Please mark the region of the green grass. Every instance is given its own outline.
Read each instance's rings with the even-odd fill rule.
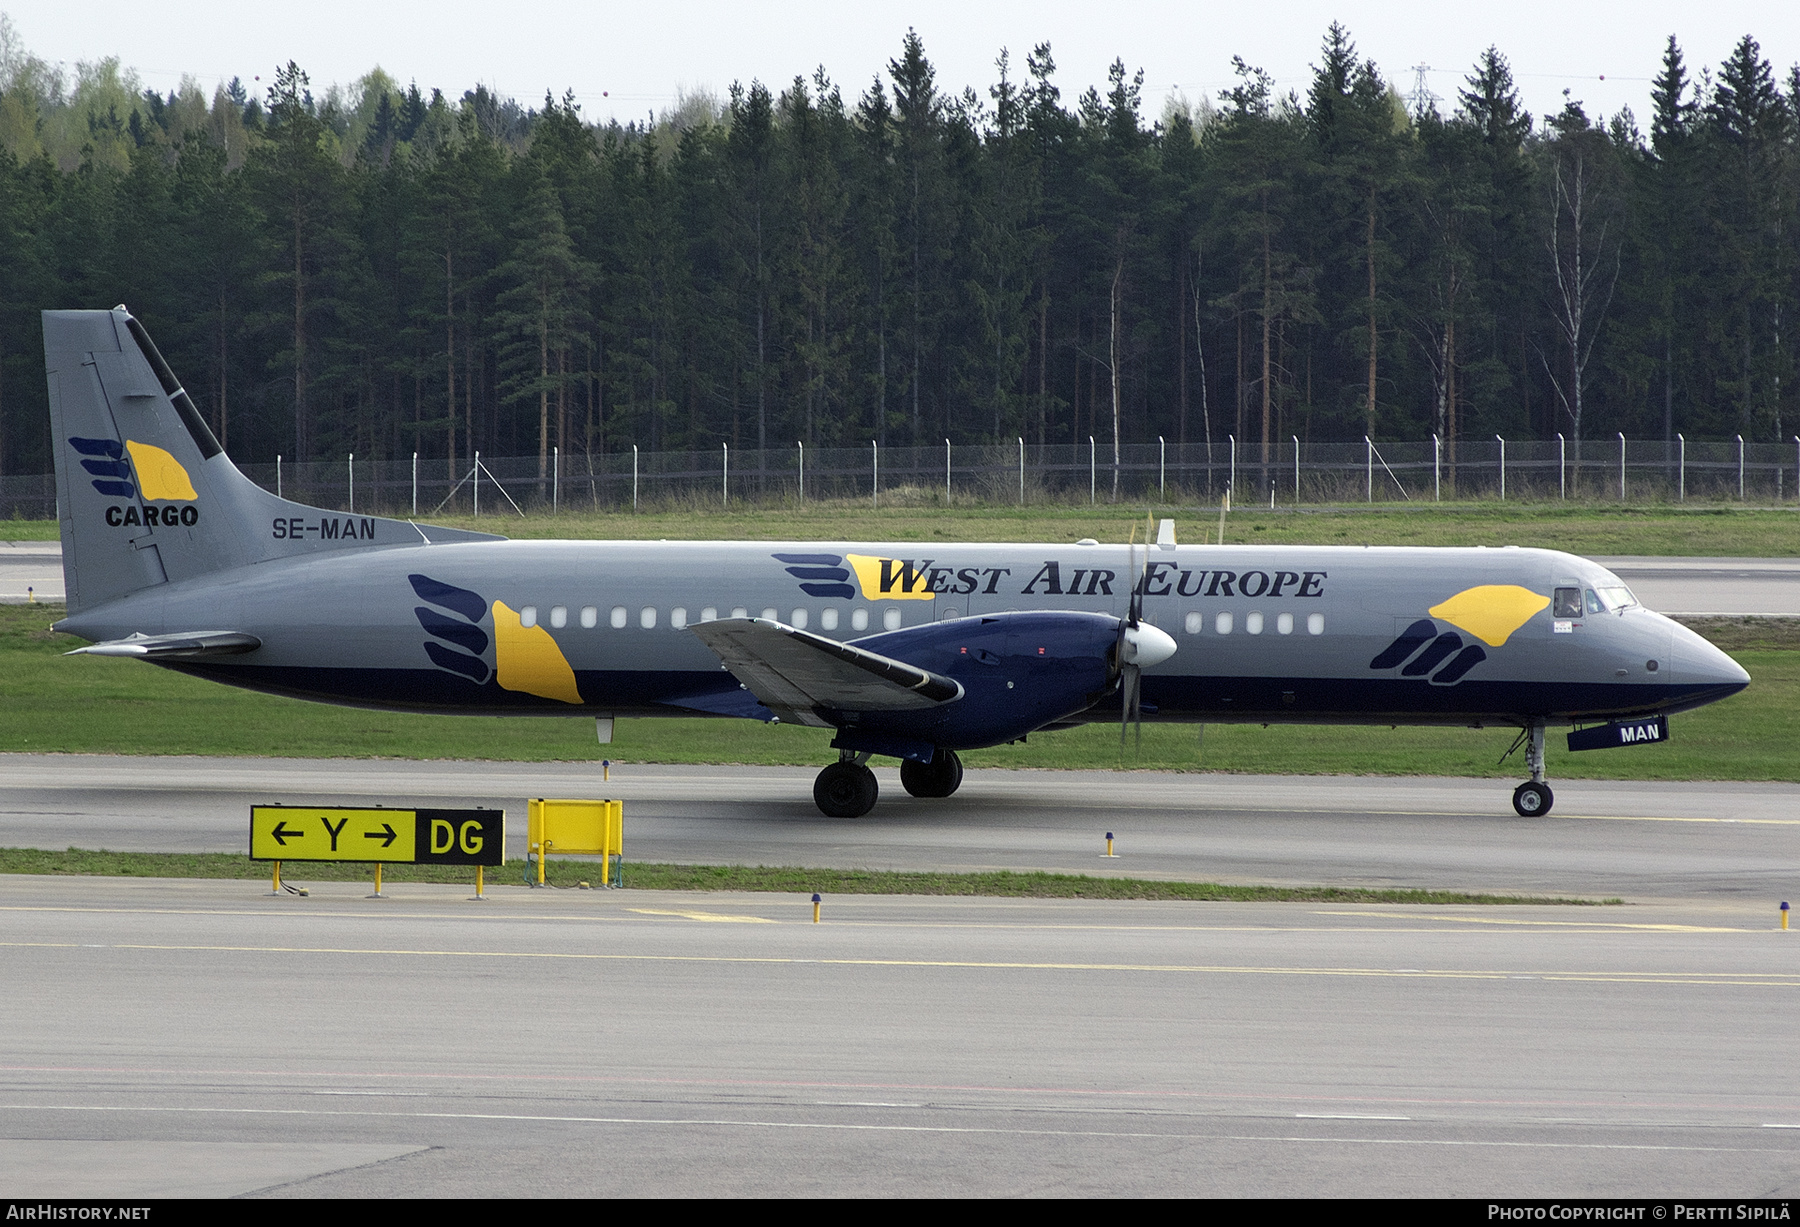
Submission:
[[[943,873],[635,863],[627,861],[623,873],[626,888],[641,890],[753,892],[833,895],[862,894],[1196,901],[1445,904],[1617,905],[1622,900],[1475,894],[1440,890],[1249,886],[1028,872]],[[272,866],[233,853],[133,853],[71,848],[62,851],[0,847],[0,874],[269,880]],[[296,887],[312,882],[373,881],[373,866],[364,863],[288,863],[283,866],[283,882]],[[474,871],[465,867],[390,864],[383,869],[383,883],[473,883]],[[591,878],[597,865],[586,861],[552,861],[545,873],[550,885],[569,889]],[[487,872],[488,884],[522,883],[527,866],[516,859]]]
[[[1800,552],[1800,507],[1747,507],[1727,502],[1689,505],[1456,502],[1234,510],[1226,520],[1227,543],[1412,545],[1433,546],[1513,545],[1561,549],[1580,554],[1792,556]],[[730,508],[661,507],[636,515],[628,513],[433,518],[433,522],[490,531],[520,538],[722,540],[854,540],[904,542],[1060,542],[1091,536],[1103,541],[1123,541],[1135,525],[1141,531],[1146,511],[1176,519],[1179,539],[1197,543],[1217,537],[1218,508],[1192,505],[1008,506],[924,500],[915,505],[871,508],[864,502],[817,502],[802,507]],[[54,521],[0,521],[0,540],[54,540],[57,534]]]
[[[611,746],[600,748],[587,718],[425,716],[331,707],[229,688],[133,661],[61,654],[79,642],[48,631],[56,607],[0,606],[0,751],[555,761],[609,759],[621,763],[821,764],[832,759],[829,730],[704,718],[620,720]],[[964,761],[974,767],[1115,769],[1121,767],[1192,771],[1514,777],[1522,770],[1517,756],[1500,765],[1515,729],[1218,725],[1145,725],[1141,745],[1120,750],[1118,725],[1101,724],[1033,736],[1024,744],[968,753]],[[1784,620],[1711,619],[1698,625],[1733,651],[1755,682],[1732,699],[1672,718],[1672,741],[1621,752],[1566,753],[1558,736],[1549,737],[1551,778],[1800,780],[1800,626]]]

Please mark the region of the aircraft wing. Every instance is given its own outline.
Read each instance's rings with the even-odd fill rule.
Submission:
[[[964,689],[957,681],[885,656],[765,619],[722,619],[689,627],[757,699],[786,721],[820,727],[833,727],[820,714],[820,709],[857,712],[928,709],[961,697]]]
[[[248,633],[219,631],[199,631],[151,635],[135,634],[124,639],[100,642],[72,650],[67,655],[83,654],[142,659],[185,659],[247,653],[261,646],[261,639]]]

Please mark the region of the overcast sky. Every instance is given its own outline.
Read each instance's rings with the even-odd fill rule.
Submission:
[[[985,96],[1000,48],[1011,48],[1015,77],[1024,77],[1024,56],[1037,42],[1051,42],[1066,105],[1090,85],[1105,86],[1107,66],[1116,58],[1145,73],[1145,111],[1154,119],[1171,92],[1213,97],[1231,83],[1234,54],[1302,94],[1329,22],[1344,22],[1360,51],[1409,94],[1421,64],[1430,90],[1450,100],[1479,53],[1492,43],[1508,57],[1528,109],[1540,116],[1561,106],[1565,88],[1594,114],[1630,105],[1645,128],[1649,86],[1669,33],[1678,36],[1691,73],[1720,62],[1745,33],[1756,37],[1782,80],[1800,55],[1800,20],[1793,0],[1641,1],[1635,4],[1524,0],[1501,4],[1437,0],[1268,0],[1253,4],[1142,0],[1126,5],[915,0],[907,5],[815,0],[610,4],[507,0],[503,3],[313,0],[281,7],[231,1],[0,0],[31,53],[68,65],[115,55],[165,93],[190,73],[208,89],[235,75],[265,90],[275,66],[292,59],[308,72],[315,87],[350,83],[378,64],[396,78],[457,95],[479,82],[528,104],[572,88],[588,119],[637,118],[673,103],[678,91],[709,90],[721,96],[733,81],[759,79],[777,89],[822,65],[852,99],[897,55],[908,26],[917,29],[946,93],[972,84]]]

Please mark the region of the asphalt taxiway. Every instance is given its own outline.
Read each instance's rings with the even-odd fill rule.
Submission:
[[[0,846],[246,852],[251,804],[439,805],[502,808],[508,812],[509,855],[522,856],[529,797],[615,797],[625,802],[626,860],[958,871],[1008,869],[1305,885],[1393,886],[1664,900],[1777,900],[1800,895],[1800,788],[1790,784],[1555,781],[1557,808],[1548,816],[1524,820],[1512,813],[1509,780],[970,770],[958,795],[937,801],[910,798],[891,769],[878,768],[883,800],[859,820],[825,819],[812,803],[809,767],[617,766],[605,782],[598,764],[179,758],[0,754]],[[1100,857],[1108,831],[1116,835],[1117,860]]]
[[[516,845],[526,796],[624,797],[628,874],[631,859],[910,868],[1010,868],[1276,882],[1447,887],[1628,900],[1615,906],[1423,907],[827,896],[818,926],[805,896],[526,889],[490,882],[485,903],[454,886],[311,883],[311,897],[269,896],[267,882],[0,877],[0,1166],[8,1196],[1099,1195],[1789,1196],[1800,1189],[1800,1096],[1788,1075],[1800,932],[1780,932],[1776,902],[1800,895],[1800,791],[1791,786],[1563,783],[1551,817],[1517,819],[1502,781],[971,771],[956,798],[918,802],[884,776],[885,802],[861,821],[822,819],[805,769],[620,768],[604,784],[594,766],[0,755],[0,843],[243,851],[251,802],[488,804],[508,808]],[[1101,859],[1107,829],[1123,855]]]
[[[0,882],[7,993],[0,996],[0,1169],[11,1197],[788,1195],[1789,1196],[1800,1190],[1800,1097],[1789,1074],[1800,933],[1779,933],[1769,912],[1745,906],[1429,908],[862,897],[830,898],[817,926],[803,896],[497,890],[479,905],[461,887],[420,887],[374,902],[355,884],[324,884],[308,899],[266,897],[255,883],[9,878]]]

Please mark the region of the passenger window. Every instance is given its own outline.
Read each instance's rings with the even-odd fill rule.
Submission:
[[[1246,618],[1245,630],[1250,635],[1260,635],[1264,628],[1264,621],[1263,614],[1259,612],[1250,612]]]
[[[674,629],[681,630],[687,626],[687,610],[682,607],[677,607],[671,610],[670,624]]]
[[[583,628],[592,629],[597,626],[598,618],[597,607],[582,607],[580,615],[580,623]]]
[[[808,622],[808,613],[806,609],[793,609],[790,624],[798,629],[806,629]]]
[[[716,607],[704,607],[701,612],[700,619],[702,623],[710,622],[717,619],[717,611]]]
[[[835,608],[826,608],[821,615],[821,628],[828,631],[835,631],[839,624],[839,611]]]
[[[1187,612],[1184,623],[1184,628],[1187,634],[1197,634],[1202,631],[1204,622],[1203,613],[1197,612]]]
[[[645,629],[652,629],[657,625],[658,611],[652,607],[644,607],[640,613],[640,626]]]
[[[867,610],[861,608],[853,610],[851,617],[851,628],[856,631],[862,631],[867,629],[869,622]]]
[[[1553,617],[1557,619],[1577,619],[1582,617],[1582,601],[1580,589],[1571,587],[1559,587],[1554,590],[1553,607]]]
[[[735,619],[742,619],[748,617],[748,613],[746,607],[734,607],[731,613],[731,617]]]
[[[1294,624],[1293,615],[1289,613],[1283,613],[1277,616],[1277,632],[1283,636],[1292,634]]]
[[[1307,624],[1308,633],[1315,636],[1322,635],[1325,629],[1325,616],[1321,613],[1313,613],[1308,615]]]
[[[610,613],[610,625],[616,629],[626,627],[628,620],[628,612],[626,607],[613,607]]]
[[[553,606],[550,612],[550,626],[559,629],[565,627],[567,623],[567,608],[563,606]]]
[[[528,605],[521,608],[519,616],[521,625],[525,627],[534,627],[537,622],[537,607]]]
[[[886,630],[891,631],[901,629],[902,614],[899,608],[888,608],[883,615],[883,625]]]
[[[1215,622],[1215,633],[1222,635],[1228,635],[1232,632],[1233,624],[1233,615],[1229,612],[1221,612],[1216,615]]]
[[[774,608],[766,608],[761,611],[761,616],[764,620],[773,621],[778,621],[778,611]]]

